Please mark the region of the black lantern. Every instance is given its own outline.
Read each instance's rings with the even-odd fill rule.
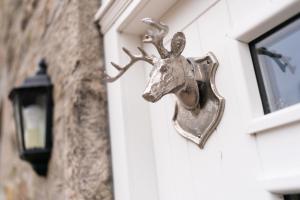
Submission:
[[[35,75],[26,79],[21,86],[15,88],[10,92],[9,97],[13,104],[14,110],[14,115],[17,132],[18,146],[21,159],[30,162],[34,170],[40,175],[47,175],[48,162],[51,156],[52,140],[52,115],[53,111],[52,88],[51,80],[46,71],[47,65],[45,61],[41,60],[39,64],[39,69]]]

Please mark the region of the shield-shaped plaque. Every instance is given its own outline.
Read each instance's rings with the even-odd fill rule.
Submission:
[[[174,116],[173,118],[173,122],[176,129],[182,136],[192,141],[197,144],[201,148],[203,148],[207,140],[216,128],[219,123],[223,113],[225,105],[225,100],[218,92],[216,88],[215,81],[215,76],[218,65],[218,61],[212,53],[208,53],[206,56],[199,58],[190,58],[188,59],[192,64],[194,68],[195,78],[198,84],[199,88],[200,97],[199,108],[189,111],[180,106],[180,102],[176,103]]]

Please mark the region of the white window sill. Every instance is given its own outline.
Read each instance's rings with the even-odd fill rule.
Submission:
[[[288,125],[292,123],[300,121],[300,104],[295,104],[297,105],[291,106],[286,108],[266,115],[256,118],[252,121],[250,123],[247,128],[247,133],[250,134],[257,134],[268,130],[286,125]]]
[[[294,173],[296,174],[291,174],[283,176],[269,177],[260,178],[258,181],[262,186],[264,188],[268,191],[272,193],[281,194],[290,194],[299,192],[300,188],[300,174]]]

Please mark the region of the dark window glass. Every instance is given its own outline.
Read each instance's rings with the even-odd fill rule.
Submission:
[[[284,23],[263,35],[249,44],[257,78],[265,114],[290,106],[300,102],[300,19],[300,15],[298,15]]]
[[[300,195],[299,194],[296,194],[292,195],[284,195],[284,200],[300,200]]]

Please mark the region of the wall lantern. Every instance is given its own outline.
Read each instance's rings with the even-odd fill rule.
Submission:
[[[41,60],[39,64],[39,69],[35,75],[26,79],[21,86],[12,89],[9,95],[9,97],[12,102],[14,109],[14,115],[17,132],[18,147],[21,159],[30,162],[34,170],[40,175],[44,176],[47,174],[48,162],[51,156],[52,140],[52,114],[53,110],[52,89],[53,87],[49,76],[48,76],[46,71],[47,67],[45,60]]]

